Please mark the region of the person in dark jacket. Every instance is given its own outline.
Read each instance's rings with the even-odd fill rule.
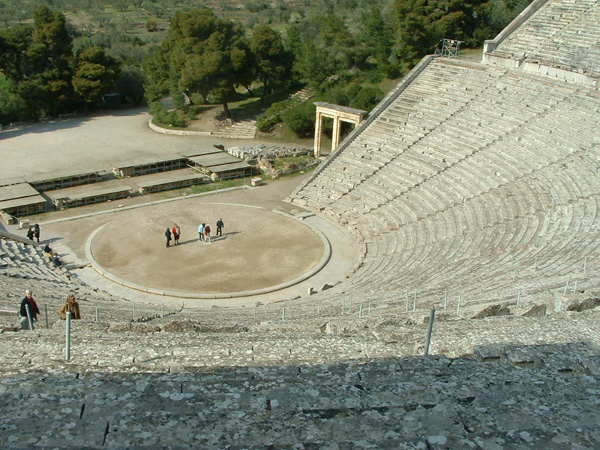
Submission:
[[[39,244],[40,241],[40,228],[39,224],[36,223],[34,226],[34,234],[36,239]]]
[[[170,243],[172,236],[171,231],[168,227],[165,232],[166,242],[166,247],[168,248],[170,247]]]
[[[37,316],[41,313],[36,303],[30,290],[26,290],[26,295],[23,299],[21,303],[19,314],[20,318],[21,327],[24,331],[30,329],[29,325],[29,321],[27,313],[27,306],[29,309],[29,315],[30,313],[32,323],[31,324],[33,330],[33,322],[37,320]]]
[[[216,236],[222,236],[222,230],[224,226],[224,224],[221,218],[217,221],[216,226]]]

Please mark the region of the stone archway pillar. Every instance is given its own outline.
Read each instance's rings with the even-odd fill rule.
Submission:
[[[341,132],[341,121],[339,117],[334,117],[333,120],[332,144],[332,152],[339,144],[339,143]]]
[[[316,117],[315,130],[314,153],[315,157],[320,156],[321,150],[321,135],[323,115],[319,110],[317,110]]]
[[[314,157],[321,157],[321,145],[322,125],[323,117],[327,117],[333,119],[332,147],[331,151],[333,151],[340,145],[341,129],[341,121],[352,123],[358,127],[367,111],[321,102],[315,102],[316,110],[315,135],[314,148]]]

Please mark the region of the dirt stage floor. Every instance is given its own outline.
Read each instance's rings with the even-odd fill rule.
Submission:
[[[128,281],[154,289],[198,293],[228,293],[262,289],[292,280],[309,271],[323,256],[324,249],[319,236],[300,221],[257,207],[218,203],[211,203],[196,198],[123,212],[99,231],[91,243],[91,248],[94,258],[103,269]],[[166,246],[165,230],[176,222],[182,231],[179,245]],[[207,222],[212,228],[211,244],[199,240],[197,231],[198,223]],[[215,222],[221,217],[226,224],[222,237],[215,236]]]

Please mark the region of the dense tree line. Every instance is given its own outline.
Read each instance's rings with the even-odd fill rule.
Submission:
[[[6,122],[49,116],[98,104],[103,94],[115,90],[134,104],[145,98],[151,104],[168,95],[182,111],[196,104],[221,103],[228,114],[230,102],[239,98],[241,89],[265,103],[269,95],[283,94],[300,86],[310,86],[317,94],[317,98],[369,110],[384,95],[377,87],[383,80],[400,77],[425,54],[433,52],[444,37],[464,40],[467,47],[481,46],[483,40],[494,36],[528,4],[529,0],[326,0],[317,3],[310,0],[132,0],[77,0],[0,0],[0,41],[0,121]],[[262,120],[266,129],[283,119],[301,134],[310,128],[305,119],[311,115],[311,106],[285,103],[274,105]],[[70,17],[88,17],[76,26],[66,20],[64,14],[38,4],[50,4],[57,10],[69,11]],[[171,120],[183,124],[181,116],[170,114]],[[157,104],[153,111],[165,114]]]
[[[73,55],[72,38],[67,30],[65,16],[46,7],[39,7],[33,14],[33,25],[20,25],[0,30],[0,66],[3,89],[0,89],[0,118],[3,123],[16,119],[35,119],[55,116],[66,111],[70,111],[78,105],[96,104],[100,102],[102,94],[110,90],[114,81],[120,73],[120,64],[98,47],[87,47]]]

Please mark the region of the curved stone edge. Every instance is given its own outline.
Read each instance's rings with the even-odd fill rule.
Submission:
[[[135,290],[156,295],[189,299],[225,299],[243,297],[248,297],[275,292],[292,286],[300,283],[312,277],[324,268],[330,260],[332,252],[331,243],[322,232],[309,224],[305,223],[305,225],[312,229],[321,239],[324,251],[321,259],[312,269],[296,278],[281,284],[276,285],[254,290],[229,293],[209,293],[205,294],[163,290],[151,288],[128,281],[104,269],[94,258],[92,248],[92,243],[97,234],[109,223],[101,226],[92,232],[86,241],[85,246],[85,254],[93,269],[101,275],[111,281],[122,286]],[[302,220],[289,215],[289,217],[295,220]]]
[[[203,131],[198,131],[176,130],[163,128],[158,126],[153,123],[153,118],[151,118],[148,123],[149,128],[154,131],[163,134],[167,135],[190,136],[211,136],[214,134],[209,131],[201,132]]]

